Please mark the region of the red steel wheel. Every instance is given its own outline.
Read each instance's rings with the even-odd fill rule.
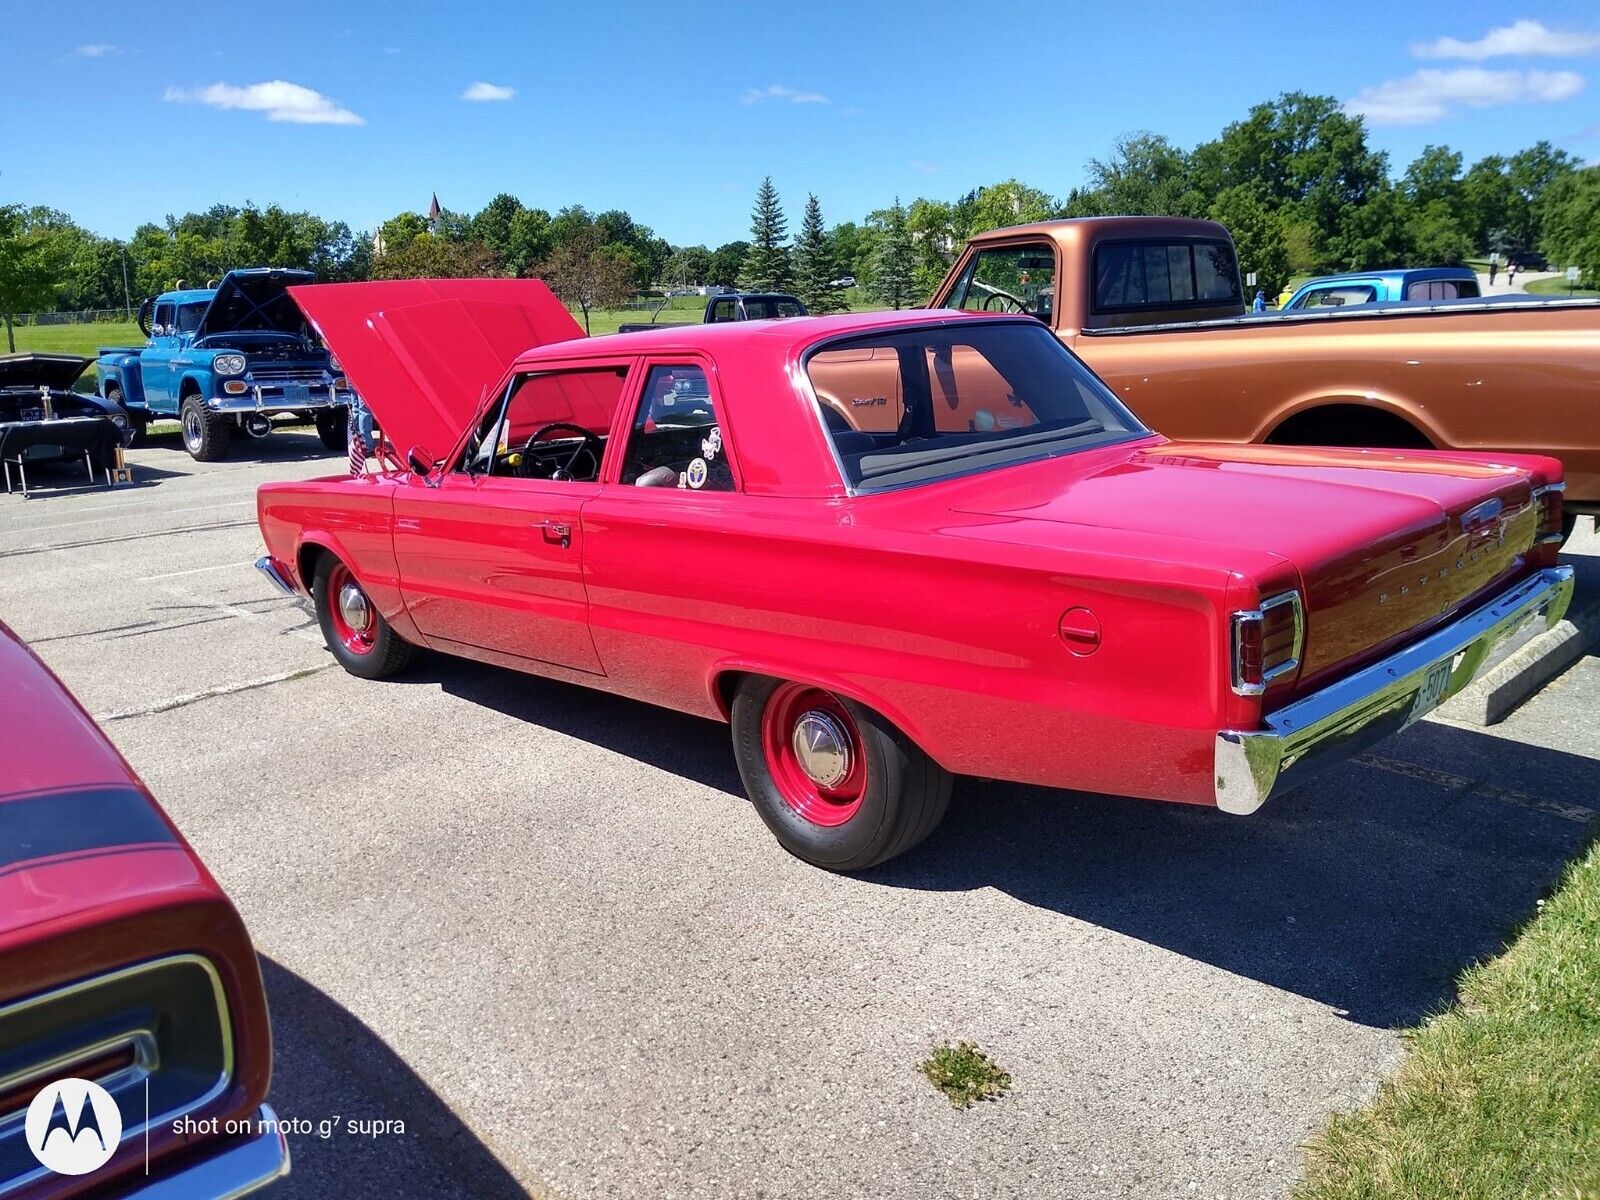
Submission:
[[[330,597],[329,614],[335,635],[351,654],[364,655],[372,653],[376,644],[378,614],[358,582],[342,562],[337,562],[328,573],[327,586]]]
[[[837,697],[821,689],[796,683],[782,683],[768,699],[762,717],[762,741],[767,767],[784,800],[805,820],[823,827],[839,826],[855,817],[861,806],[867,788],[867,760],[857,722]]]

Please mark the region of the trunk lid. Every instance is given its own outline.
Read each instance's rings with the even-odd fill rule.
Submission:
[[[67,391],[72,390],[78,379],[91,363],[89,359],[72,355],[34,352],[0,355],[0,389],[23,387],[27,388],[48,387],[54,390]]]
[[[476,416],[486,395],[518,355],[534,346],[585,336],[569,312],[541,281],[520,279],[419,279],[293,287],[290,292],[329,346],[347,377],[372,409],[387,437],[403,454],[418,445],[437,457],[449,451],[468,422]]]
[[[1306,606],[1306,634],[1298,682],[1302,687],[1353,661],[1373,654],[1457,611],[1494,583],[1521,568],[1538,523],[1528,473],[1514,467],[1403,452],[1172,443],[1141,450],[1089,475],[1071,473],[1071,459],[1059,459],[984,477],[987,486],[972,486],[951,505],[958,511],[1126,530],[1157,530],[1190,540],[1272,554],[1290,562],[1299,573]]]

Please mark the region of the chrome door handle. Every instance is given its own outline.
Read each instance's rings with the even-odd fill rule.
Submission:
[[[545,541],[549,543],[558,543],[564,548],[570,547],[572,539],[571,525],[565,522],[550,520],[543,520],[535,523],[535,528],[541,529]]]

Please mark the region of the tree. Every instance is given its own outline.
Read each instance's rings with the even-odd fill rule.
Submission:
[[[794,280],[788,252],[784,245],[787,233],[787,223],[780,204],[778,194],[769,175],[764,179],[758,190],[756,205],[752,212],[751,234],[752,239],[739,274],[739,286],[748,290],[789,290]]]
[[[384,254],[400,250],[411,240],[428,232],[428,222],[422,215],[411,212],[403,212],[382,223],[379,228],[378,237],[383,247]]]
[[[1121,136],[1113,145],[1113,154],[1106,160],[1091,159],[1087,168],[1092,190],[1077,197],[1078,207],[1095,211],[1081,211],[1073,215],[1103,215],[1126,214],[1196,216],[1204,212],[1204,202],[1191,185],[1189,156],[1163,135],[1144,132]]]
[[[736,285],[746,257],[750,249],[750,243],[742,241],[734,241],[718,247],[711,255],[711,261],[705,280],[707,284],[730,287]]]
[[[814,194],[809,194],[800,231],[794,250],[795,280],[796,292],[812,313],[821,315],[846,309],[843,299],[831,286],[836,270],[831,247],[825,230],[819,201]]]
[[[1228,227],[1234,239],[1241,274],[1246,277],[1253,271],[1256,275],[1256,287],[1264,291],[1268,297],[1276,296],[1287,284],[1291,276],[1288,249],[1281,220],[1266,209],[1250,187],[1237,186],[1223,191],[1212,204],[1208,215]]]
[[[897,195],[891,208],[873,215],[873,221],[879,227],[880,235],[873,257],[871,278],[868,284],[868,292],[876,300],[895,309],[914,303],[915,269],[914,249],[908,228],[906,211]]]
[[[635,264],[614,245],[602,244],[597,230],[591,229],[578,233],[556,247],[540,267],[539,274],[562,301],[581,310],[586,334],[589,330],[591,309],[617,308],[633,294]]]
[[[553,248],[552,221],[549,213],[542,209],[521,208],[510,218],[507,245],[504,255],[505,266],[512,275],[521,276],[529,274],[535,265],[547,257]]]
[[[471,218],[467,228],[470,239],[484,243],[504,261],[511,257],[514,224],[518,215],[525,211],[521,201],[506,192],[495,195],[477,214]]]
[[[1581,276],[1588,287],[1600,284],[1600,167],[1589,167],[1582,170],[1568,172],[1551,184],[1543,196],[1544,211],[1541,247],[1552,262],[1580,268]]]
[[[671,285],[681,287],[704,284],[708,281],[712,268],[713,255],[704,245],[676,248],[664,268],[664,280]]]
[[[458,278],[493,276],[501,273],[500,262],[491,249],[482,242],[455,241],[440,235],[425,232],[396,248],[389,248],[372,263],[372,277],[376,279],[431,278]]]
[[[27,212],[18,206],[0,206],[0,315],[4,320],[9,351],[15,352],[13,321],[18,313],[52,308],[67,266],[66,246],[58,229],[30,225]]]

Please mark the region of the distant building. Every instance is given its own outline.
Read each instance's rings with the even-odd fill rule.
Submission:
[[[434,191],[428,212],[429,228],[429,233],[437,233],[440,219],[443,211],[439,203],[436,192]]]

